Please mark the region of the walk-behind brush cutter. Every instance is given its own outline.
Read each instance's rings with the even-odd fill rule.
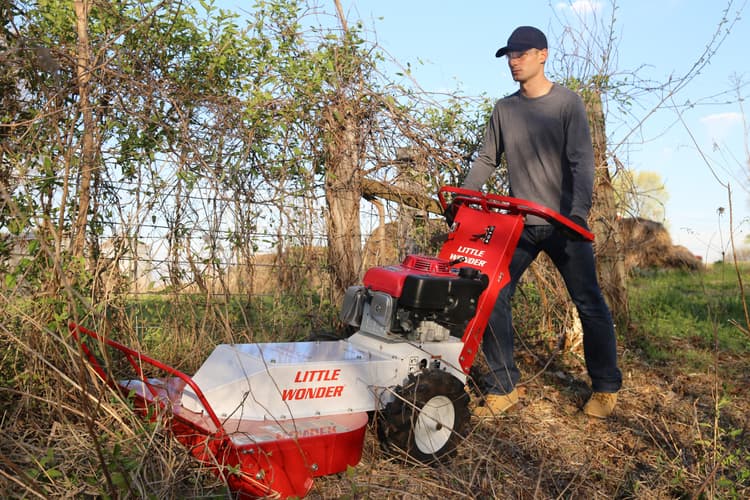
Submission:
[[[131,399],[147,418],[163,418],[177,439],[242,497],[273,497],[304,496],[310,491],[315,477],[341,472],[360,462],[367,419],[374,414],[379,438],[385,448],[425,463],[449,459],[467,432],[470,419],[465,380],[477,353],[493,305],[501,288],[508,283],[508,267],[527,215],[537,215],[580,239],[594,239],[590,232],[549,209],[526,201],[445,186],[438,194],[444,210],[450,197],[456,208],[454,222],[438,256],[409,255],[401,264],[368,269],[361,285],[347,289],[340,318],[357,332],[342,340],[218,345],[192,377],[73,323],[69,327],[97,374]],[[112,373],[124,364],[136,376],[125,380]]]

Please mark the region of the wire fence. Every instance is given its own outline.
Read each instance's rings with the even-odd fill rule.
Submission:
[[[143,339],[170,325],[178,327],[182,317],[193,316],[222,323],[222,327],[236,332],[251,329],[254,318],[286,312],[288,317],[307,318],[312,325],[330,321],[335,299],[327,252],[326,209],[321,188],[305,190],[264,187],[256,190],[251,203],[240,193],[220,189],[214,179],[199,179],[189,188],[179,188],[179,179],[171,179],[165,184],[153,179],[144,185],[130,178],[103,183],[98,187],[96,212],[90,219],[87,241],[89,267],[95,281],[93,301],[107,304]],[[424,226],[429,223],[426,213],[406,209],[397,203],[386,201],[365,201],[360,201],[360,225],[363,254],[360,274],[373,265],[398,263],[407,253],[432,252]],[[27,260],[35,258],[34,250],[41,228],[50,227],[51,217],[37,213],[29,218],[28,230],[12,237],[9,269],[23,268]],[[42,177],[28,174],[13,180],[16,199],[38,197],[34,190]],[[47,254],[64,252],[70,240],[65,227],[58,232],[47,244]],[[248,315],[248,304],[252,304],[253,313]],[[16,287],[23,290],[23,279]]]

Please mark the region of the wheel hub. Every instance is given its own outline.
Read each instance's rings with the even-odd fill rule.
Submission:
[[[415,444],[422,453],[431,454],[438,452],[450,439],[455,419],[455,411],[454,406],[451,400],[445,396],[440,395],[432,398],[425,404],[419,413],[414,430],[414,434]]]

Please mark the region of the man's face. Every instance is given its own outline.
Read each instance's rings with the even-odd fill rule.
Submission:
[[[547,49],[530,49],[522,52],[508,52],[506,55],[513,79],[519,83],[523,83],[533,79],[543,73],[544,67],[544,62],[546,61],[548,53]]]

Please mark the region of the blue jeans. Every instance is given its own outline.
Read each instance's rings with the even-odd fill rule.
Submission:
[[[485,378],[487,392],[494,394],[508,394],[521,378],[513,357],[514,341],[514,331],[512,322],[511,301],[521,276],[541,251],[548,254],[563,278],[570,296],[576,307],[582,324],[584,357],[594,392],[617,392],[622,384],[622,375],[617,366],[616,338],[611,314],[599,287],[592,243],[570,240],[551,225],[526,225],[523,231],[509,267],[510,283],[501,290],[487,325],[482,346],[490,371]]]

